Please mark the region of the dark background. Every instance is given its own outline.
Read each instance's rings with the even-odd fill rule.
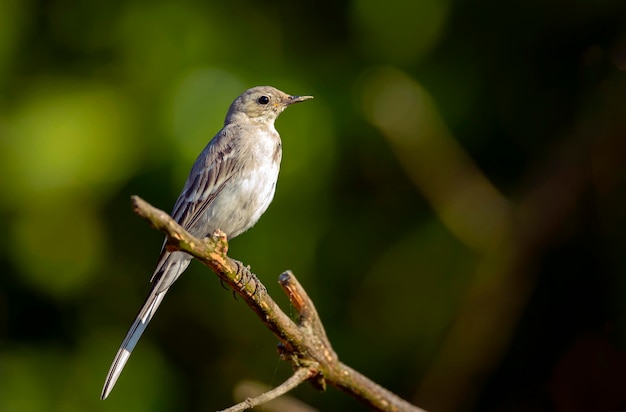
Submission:
[[[129,195],[136,194],[169,212],[196,156],[220,127],[230,102],[251,86],[270,84],[292,94],[313,94],[316,99],[289,109],[277,122],[285,152],[275,201],[254,229],[231,242],[229,255],[250,265],[287,312],[292,312],[275,281],[283,270],[292,269],[315,301],[340,359],[413,403],[432,411],[573,411],[626,409],[626,233],[626,3],[622,0],[580,1],[423,0],[282,2],[141,1],[3,0],[0,6],[0,211],[2,218],[0,296],[0,411],[212,411],[233,404],[233,389],[244,379],[277,386],[291,371],[277,356],[276,341],[244,304],[221,286],[211,271],[195,262],[170,292],[107,401],[98,399],[109,364],[144,298],[163,237],[130,211]],[[291,394],[323,411],[364,410],[356,401],[332,388],[321,394],[306,384]]]

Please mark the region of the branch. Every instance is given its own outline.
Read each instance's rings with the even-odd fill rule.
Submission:
[[[314,305],[293,274],[288,271],[280,275],[279,282],[298,314],[297,324],[285,314],[268,294],[265,287],[249,268],[227,256],[228,245],[225,234],[219,230],[210,237],[202,239],[195,238],[187,232],[166,213],[152,206],[137,196],[132,196],[133,211],[149,222],[151,226],[165,233],[168,239],[168,249],[186,252],[211,268],[223,282],[229,285],[257,315],[268,328],[280,341],[279,348],[283,360],[288,360],[296,372],[290,379],[275,389],[261,396],[271,397],[270,392],[278,393],[274,398],[292,389],[305,380],[309,380],[317,389],[324,390],[327,383],[340,389],[377,411],[388,412],[419,412],[423,410],[411,404],[340,362],[329,341]],[[260,404],[251,405],[246,402],[256,402],[258,397],[235,406],[244,404],[244,409]]]
[[[273,389],[253,398],[248,398],[243,402],[218,412],[240,412],[271,401],[293,389],[309,378],[311,378],[311,371],[305,368],[300,368],[288,379],[284,383]]]

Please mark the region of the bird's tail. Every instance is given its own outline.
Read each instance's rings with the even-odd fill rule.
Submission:
[[[147,298],[138,315],[128,332],[113,361],[104,384],[101,396],[102,400],[106,399],[116,382],[133,350],[136,344],[140,338],[166,294],[167,290],[157,293],[154,287]]]
[[[160,260],[152,280],[153,284],[152,288],[136,318],[129,330],[113,361],[105,381],[101,396],[102,400],[106,399],[113,388],[117,380],[137,343],[154,315],[170,287],[190,263],[191,256],[180,252],[169,253],[165,251]]]

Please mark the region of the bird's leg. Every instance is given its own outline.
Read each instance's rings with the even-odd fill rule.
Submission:
[[[245,288],[246,284],[247,283],[245,279],[246,275],[246,269],[241,261],[235,261],[236,269],[236,273],[238,277],[239,275],[239,279],[236,279],[236,281],[240,286],[242,289]]]
[[[250,266],[244,266],[240,261],[235,261],[236,263],[238,279],[237,282],[242,291],[244,288],[245,290],[252,281],[254,289],[252,293],[253,297],[263,286],[258,280],[255,275],[251,271]]]
[[[250,277],[248,278],[254,282],[254,290],[252,294],[253,296],[257,294],[257,292],[262,291],[266,293],[267,293],[267,289],[265,287],[251,271],[250,273]],[[248,270],[250,269],[248,265]]]

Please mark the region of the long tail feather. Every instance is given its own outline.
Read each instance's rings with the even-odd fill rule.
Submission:
[[[106,399],[113,388],[126,363],[130,356],[134,348],[156,311],[165,296],[167,290],[160,293],[156,293],[156,286],[146,300],[139,313],[136,319],[129,330],[114,359],[107,376],[101,395],[102,400]]]
[[[178,278],[187,267],[191,260],[191,256],[181,252],[177,252],[171,253],[164,251],[158,264],[152,279],[153,285],[151,290],[134,322],[130,328],[114,359],[107,376],[104,385],[101,395],[102,400],[106,399],[113,388],[132,352],[166,294],[170,287]]]

